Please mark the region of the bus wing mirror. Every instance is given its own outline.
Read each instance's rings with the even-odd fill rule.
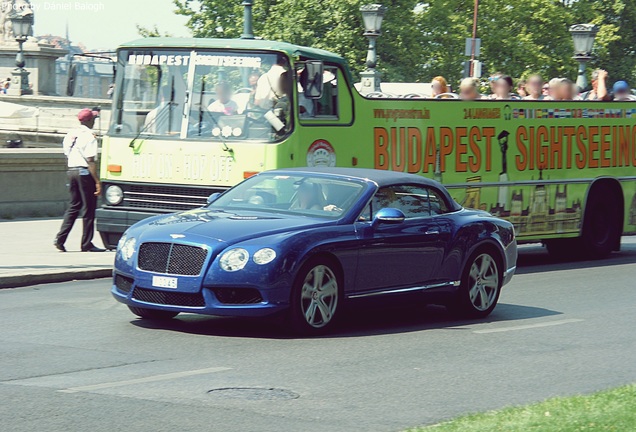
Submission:
[[[72,60],[71,60],[68,71],[68,75],[67,86],[66,92],[67,96],[72,96],[74,95],[77,77],[78,70],[77,69],[77,64],[72,62]]]
[[[323,89],[323,85],[324,65],[322,61],[310,60],[305,63],[305,67],[307,74],[306,82],[303,87],[305,97],[309,99],[319,99],[322,97]]]

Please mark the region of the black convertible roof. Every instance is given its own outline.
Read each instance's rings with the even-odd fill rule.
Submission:
[[[319,167],[304,167],[302,168],[292,168],[275,170],[271,172],[295,172],[329,174],[364,180],[370,180],[378,184],[379,187],[390,185],[403,183],[418,184],[430,186],[435,186],[441,189],[439,183],[435,181],[418,175],[385,170],[380,170],[363,168]]]

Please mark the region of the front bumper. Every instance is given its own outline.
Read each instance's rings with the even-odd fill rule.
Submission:
[[[96,227],[102,238],[104,245],[110,249],[114,249],[122,235],[129,227],[138,222],[149,217],[154,216],[161,213],[146,212],[129,210],[113,209],[105,206],[96,210]]]
[[[506,269],[504,275],[503,286],[509,283],[515,273],[517,266],[518,251],[517,244],[516,240],[511,242],[508,246],[505,251],[506,259]]]
[[[202,287],[198,290],[186,292],[152,287],[138,286],[134,278],[115,272],[111,292],[116,300],[129,306],[185,313],[191,313],[209,315],[245,317],[260,317],[274,314],[289,307],[289,290],[246,286],[236,287],[220,286]],[[238,300],[244,303],[231,303]],[[228,294],[235,293],[234,297]],[[258,293],[257,297],[253,293]]]

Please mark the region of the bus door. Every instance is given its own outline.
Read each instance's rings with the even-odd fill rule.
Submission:
[[[353,98],[342,70],[337,64],[323,63],[321,89],[318,95],[308,95],[306,89],[307,85],[306,68],[301,62],[296,69],[298,81],[296,103],[297,138],[294,144],[294,166],[322,166],[351,166],[351,150],[347,148],[353,135],[351,126],[353,121]]]

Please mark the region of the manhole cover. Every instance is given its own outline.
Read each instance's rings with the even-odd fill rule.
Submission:
[[[232,399],[251,400],[255,401],[260,400],[288,400],[300,398],[300,395],[287,389],[269,388],[247,387],[228,387],[226,388],[219,388],[208,391],[209,395],[215,398],[222,399]]]

